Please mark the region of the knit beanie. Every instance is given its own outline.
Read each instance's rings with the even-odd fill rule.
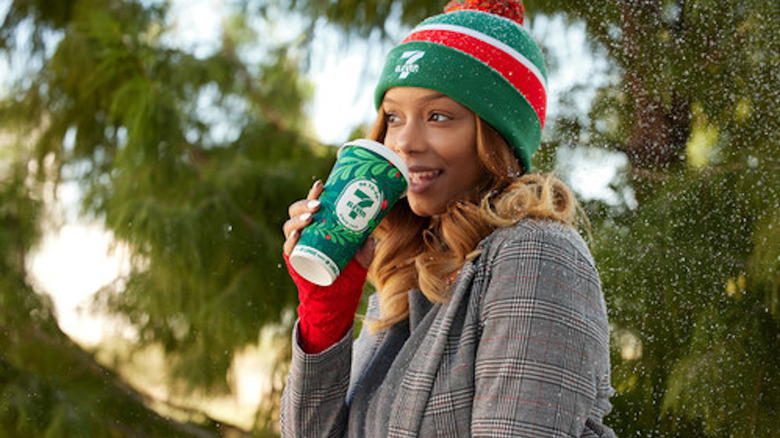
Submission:
[[[518,0],[464,0],[448,3],[444,13],[424,20],[398,45],[392,49],[388,55],[375,92],[375,104],[378,109],[386,92],[391,87],[404,86],[425,88],[437,91],[453,99],[473,111],[496,130],[508,143],[526,170],[530,170],[531,156],[539,146],[545,119],[547,95],[546,74],[542,53],[523,26],[523,3]]]

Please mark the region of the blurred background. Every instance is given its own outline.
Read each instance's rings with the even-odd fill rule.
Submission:
[[[386,52],[423,18],[442,11],[443,1],[341,0],[0,0],[0,437],[278,437],[278,404],[286,373],[296,294],[280,259],[281,229],[289,203],[303,196],[314,180],[326,177],[340,143],[363,134],[374,113],[371,95]],[[525,25],[546,52],[551,93],[547,128],[534,168],[555,173],[574,188],[591,221],[586,234],[601,274],[612,326],[613,412],[605,421],[622,437],[777,437],[780,426],[780,338],[778,304],[780,281],[780,113],[779,5],[774,0],[604,0],[596,2],[527,0]]]

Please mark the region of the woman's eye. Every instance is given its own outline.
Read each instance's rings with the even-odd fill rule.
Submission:
[[[451,119],[450,118],[450,117],[440,113],[434,113],[430,115],[430,120],[436,122],[443,122]]]
[[[399,121],[399,119],[397,115],[393,113],[386,113],[384,117],[386,122],[386,123],[391,124],[389,123],[394,123]]]

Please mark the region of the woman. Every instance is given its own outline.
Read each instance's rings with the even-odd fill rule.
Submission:
[[[379,117],[369,135],[399,154],[410,170],[410,188],[332,286],[319,288],[289,270],[299,290],[299,320],[295,328],[293,361],[282,404],[282,436],[412,437],[519,436],[615,436],[601,421],[610,409],[608,323],[598,276],[586,245],[574,229],[578,206],[569,189],[554,177],[528,173],[531,155],[539,145],[544,119],[546,82],[541,53],[522,27],[522,3],[475,1],[449,5],[444,14],[427,19],[390,53],[376,92]],[[318,181],[305,199],[290,205],[283,250],[286,258],[317,208],[322,186]],[[378,292],[370,297],[365,324],[354,344],[351,327],[367,273]]]

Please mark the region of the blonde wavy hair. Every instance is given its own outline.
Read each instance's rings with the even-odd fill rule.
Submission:
[[[409,316],[407,292],[418,288],[432,303],[446,302],[449,298],[449,291],[464,263],[478,254],[475,250],[479,242],[497,228],[510,226],[525,218],[551,219],[574,227],[583,216],[573,193],[564,183],[551,175],[526,173],[503,138],[477,115],[477,151],[486,176],[470,193],[451,203],[443,214],[435,217],[421,217],[414,214],[405,198],[398,201],[373,234],[376,244],[375,255],[369,271],[369,279],[377,290],[381,312],[379,318],[365,321],[370,330],[374,332],[387,328]],[[382,142],[386,132],[385,113],[381,110],[367,137]]]

